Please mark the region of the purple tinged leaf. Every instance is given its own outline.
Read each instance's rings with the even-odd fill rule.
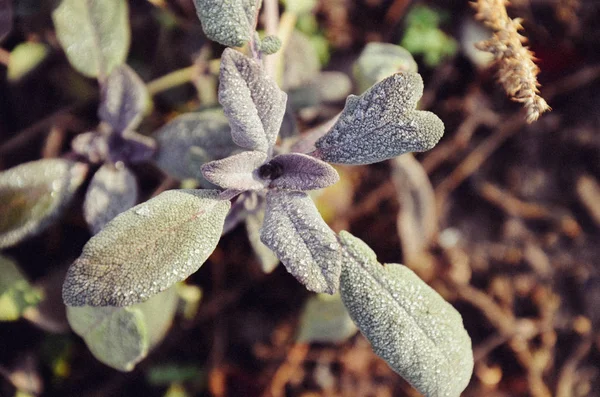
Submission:
[[[175,118],[153,134],[158,146],[155,161],[159,168],[168,174],[179,179],[202,179],[203,177],[199,167],[206,162],[227,157],[240,148],[232,141],[228,121],[221,110],[208,110],[200,112],[182,115]]]
[[[275,253],[290,273],[309,290],[316,292],[334,293],[338,290],[341,267],[341,248],[335,234],[323,220],[313,202],[306,193],[272,190],[267,193],[267,204],[265,217],[261,233],[261,241]]]
[[[67,207],[75,192],[84,180],[88,169],[87,165],[61,159],[45,159],[36,161],[25,163],[0,173],[0,228],[0,248],[8,247],[16,244],[26,238],[42,231],[61,215]]]
[[[323,188],[331,185],[339,181],[339,176],[336,170],[330,165],[322,161],[308,155],[297,153],[290,153],[276,156],[269,163],[279,165],[282,169],[282,174],[280,177],[273,179],[269,185],[270,188],[274,188],[292,190],[311,190]]]
[[[99,118],[103,121],[107,122],[116,132],[120,133],[126,130],[133,129],[138,126],[150,101],[150,97],[144,83],[134,70],[126,65],[118,65],[109,75],[107,81],[103,84],[101,92],[101,101],[98,113]]]
[[[223,53],[221,60],[219,95],[219,100],[230,123],[233,141],[240,146],[248,149],[266,152],[275,144],[285,111],[286,107],[287,96],[267,74],[259,63],[228,47]]]
[[[84,246],[82,254],[69,268],[63,288],[63,300],[69,306],[126,306],[141,302],[185,279],[202,265],[215,248],[220,238],[225,217],[230,207],[230,201],[219,200],[219,192],[212,190],[169,190],[118,215]]]
[[[106,164],[101,167],[94,175],[87,190],[83,207],[85,219],[93,234],[97,234],[106,224],[116,216],[126,210],[134,206],[137,200],[138,190],[136,179],[132,172],[122,163],[119,163],[115,166]]]
[[[205,178],[210,182],[225,189],[234,189],[242,191],[253,190],[258,190],[265,187],[265,182],[258,177],[256,170],[268,158],[265,153],[254,151],[245,151],[221,160],[212,161],[202,166],[202,172]]]
[[[257,0],[194,0],[194,4],[203,29],[206,35],[212,40],[229,47],[240,47],[250,40],[254,31],[255,19],[258,12],[259,5]]]
[[[123,134],[113,134],[109,135],[108,144],[109,153],[107,158],[114,163],[121,161],[127,163],[139,163],[149,160],[155,153],[157,145],[154,139],[137,133],[132,131],[127,131]]]
[[[13,22],[13,12],[11,4],[12,0],[0,0],[0,41],[4,39],[5,36],[11,31]]]
[[[419,74],[407,72],[394,74],[374,86],[359,97],[351,95],[347,98],[346,106],[337,122],[328,133],[317,141],[315,156],[330,163],[349,164],[369,164],[395,157],[408,152],[420,152],[432,149],[444,133],[444,126],[441,120],[431,112],[415,110],[416,105],[423,92],[423,83]]]

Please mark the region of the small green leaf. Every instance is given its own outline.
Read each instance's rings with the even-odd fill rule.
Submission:
[[[149,350],[161,340],[170,326],[176,309],[177,295],[174,287],[152,297],[148,301],[128,307],[95,307],[89,306],[67,307],[67,315],[69,323],[75,332],[82,337],[93,355],[100,361],[109,366],[122,371],[131,371],[138,362],[145,358]]]
[[[63,288],[63,298],[66,304],[72,306],[128,306],[143,301],[191,275],[202,265],[215,248],[220,238],[225,217],[230,207],[229,201],[220,200],[218,190],[172,190],[164,192],[150,200],[120,214],[110,222],[86,244],[81,255],[69,268]]]
[[[366,45],[353,67],[353,74],[358,86],[358,91],[362,93],[375,84],[390,76],[397,72],[417,72],[418,68],[417,64],[410,52],[400,46],[394,44],[373,42]]]
[[[260,51],[267,55],[273,54],[277,52],[281,47],[282,43],[280,39],[276,36],[266,36],[260,43]]]
[[[18,45],[11,51],[8,64],[7,77],[9,81],[17,81],[33,70],[45,59],[49,52],[47,46],[41,43],[31,42],[27,42]]]
[[[255,22],[260,5],[260,1],[254,0],[194,0],[194,4],[199,18],[206,36],[212,40],[229,47],[241,47],[247,42],[251,40],[254,30]]]
[[[88,167],[84,164],[61,159],[44,159],[32,162],[25,163],[0,173],[0,235],[0,248],[8,247],[16,244],[22,240],[43,230],[59,217],[67,206],[74,193],[83,181]]]
[[[407,72],[397,73],[376,84],[359,97],[352,95],[348,97],[343,111],[335,125],[315,143],[317,150],[313,155],[327,162],[342,164],[369,164],[392,158],[408,152],[420,152],[432,149],[442,137],[444,130],[444,124],[434,113],[416,110],[415,107],[423,92],[423,82],[420,74]]]
[[[27,280],[18,268],[16,263],[8,258],[0,255],[0,321],[13,321],[18,320],[27,308],[38,304],[42,298],[40,292],[35,289]]]
[[[245,220],[246,229],[249,241],[257,259],[259,260],[261,267],[264,273],[271,273],[279,263],[279,259],[277,257],[260,239],[260,229],[264,222],[265,210],[264,206],[259,207],[255,212],[249,213]]]
[[[372,345],[375,352],[419,391],[428,397],[458,397],[468,384],[473,370],[473,357],[470,338],[465,329],[460,314],[434,290],[421,280],[407,267],[397,264],[382,265],[377,262],[374,253],[364,242],[346,232],[341,232],[339,238],[345,252],[340,283],[340,294],[349,314]]]
[[[89,77],[105,77],[109,75],[115,66],[123,64],[129,51],[130,39],[130,31],[127,1],[123,0],[62,0],[59,6],[54,10],[52,17],[56,30],[57,37],[73,67],[83,74]]]
[[[176,117],[153,134],[158,146],[155,162],[161,170],[178,179],[204,179],[201,172],[200,167],[204,162],[225,158],[240,149],[232,140],[228,120],[220,109],[186,114]]]
[[[318,294],[309,298],[305,305],[301,315],[297,341],[303,343],[317,342],[324,343],[337,343],[342,342],[349,338],[356,333],[358,329],[350,317],[339,295]]]

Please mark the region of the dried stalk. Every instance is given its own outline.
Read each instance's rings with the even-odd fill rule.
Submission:
[[[510,19],[506,10],[507,0],[477,0],[472,4],[477,11],[476,18],[482,21],[494,31],[493,38],[477,43],[476,48],[493,54],[499,66],[499,80],[507,93],[513,100],[524,104],[527,111],[526,122],[531,123],[538,119],[540,114],[551,109],[546,102],[539,94],[537,75],[540,69],[534,62],[534,55],[524,44],[528,40],[518,32],[523,29],[520,18]]]

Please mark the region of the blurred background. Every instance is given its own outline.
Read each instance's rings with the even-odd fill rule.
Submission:
[[[291,27],[280,84],[289,93],[290,134],[309,132],[341,111],[348,93],[359,94],[369,86],[382,56],[388,73],[418,67],[426,88],[418,107],[435,112],[445,123],[446,133],[434,150],[367,166],[337,167],[342,181],[313,197],[322,215],[335,231],[348,230],[366,242],[376,253],[380,262],[406,264],[457,308],[472,339],[475,362],[473,377],[463,396],[600,396],[600,35],[600,2],[595,0],[513,0],[507,10],[511,18],[522,18],[523,32],[540,68],[540,92],[553,109],[529,125],[521,105],[510,100],[497,80],[497,70],[489,54],[476,50],[473,43],[490,38],[468,1],[349,0],[289,1],[280,3],[281,23]],[[169,332],[130,373],[117,371],[96,360],[82,339],[70,330],[60,295],[64,274],[91,236],[81,211],[88,177],[60,218],[42,232],[1,251],[11,262],[0,273],[0,396],[416,396],[420,395],[373,353],[369,344],[353,327],[338,300],[311,294],[280,266],[265,273],[265,259],[255,254],[242,224],[223,237],[211,257],[178,291],[177,310]],[[73,69],[58,41],[51,16],[55,3],[48,0],[13,0],[11,18],[0,18],[8,33],[0,43],[0,171],[40,158],[73,157],[71,145],[76,135],[97,129],[98,83]],[[178,115],[215,106],[219,54],[224,48],[206,39],[191,0],[132,0],[128,2],[131,39],[127,63],[141,76],[152,96],[152,106],[136,131],[148,137]],[[180,181],[150,161],[131,166],[139,184],[139,202],[170,188],[195,185],[195,181]],[[413,57],[394,47],[372,47],[365,56],[366,45],[377,41],[403,46]],[[17,282],[21,301],[17,312],[12,311]],[[8,217],[12,210],[6,205],[0,216]]]

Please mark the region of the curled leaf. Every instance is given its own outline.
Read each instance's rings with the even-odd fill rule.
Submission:
[[[267,159],[266,154],[258,151],[245,151],[240,153],[223,159],[210,162],[202,166],[202,173],[207,180],[225,189],[233,189],[245,191],[248,190],[256,190],[264,188],[264,181],[260,180],[254,171]]]
[[[224,220],[230,206],[229,201],[219,200],[218,191],[204,190],[170,190],[119,215],[110,222],[84,246],[82,254],[69,268],[63,288],[63,298],[66,304],[72,306],[88,305],[93,306],[125,306],[141,302],[186,278],[200,267],[212,252],[220,239]]]
[[[194,4],[205,34],[212,40],[229,47],[241,47],[247,42],[251,40],[254,30],[255,20],[260,6],[258,0],[194,0]]]
[[[104,226],[107,223],[119,214],[135,205],[137,198],[138,187],[135,177],[131,171],[121,163],[116,166],[104,164],[94,175],[86,193],[83,210],[85,219],[91,229],[92,233],[97,234]]]
[[[230,123],[233,141],[240,146],[248,149],[266,152],[274,145],[285,113],[287,96],[267,74],[259,63],[232,49],[225,49],[222,55],[220,73],[219,100]]]
[[[353,67],[353,74],[358,86],[358,90],[362,93],[375,84],[392,75],[398,72],[411,72],[416,73],[418,69],[417,64],[410,52],[398,45],[387,43],[372,42],[366,45]]]
[[[107,76],[116,66],[124,63],[129,50],[130,40],[130,31],[127,1],[121,0],[105,0],[101,1],[79,0],[62,0],[52,14],[58,40],[65,51],[70,63],[80,72],[89,77]]]
[[[317,150],[315,155],[323,160],[331,163],[354,164],[367,164],[382,161],[409,152],[417,152],[429,150],[437,143],[443,134],[444,126],[441,120],[431,112],[415,110],[416,105],[423,92],[423,81],[418,73],[397,73],[381,81],[359,97],[352,95],[348,97],[345,107],[339,119],[329,132],[315,143]]]
[[[59,217],[67,206],[76,190],[84,180],[88,167],[84,164],[61,159],[45,159],[32,162],[25,163],[0,173],[0,235],[0,248],[8,247],[16,244],[27,237],[39,233]]]
[[[335,234],[322,219],[310,197],[304,192],[271,190],[267,194],[266,214],[261,232],[261,241],[274,252],[292,275],[309,290],[317,292],[335,293],[338,288],[341,263],[340,247]]]
[[[163,338],[171,323],[176,310],[177,295],[174,287],[154,296],[146,302],[126,307],[95,307],[91,306],[67,307],[67,316],[69,323],[75,332],[82,337],[92,353],[98,360],[111,367],[123,371],[131,371],[138,362],[145,358],[149,350]]]
[[[110,125],[115,131],[120,132],[137,127],[150,101],[150,97],[144,83],[134,70],[124,64],[116,67],[110,74],[105,84],[103,84],[101,92],[101,101],[98,113],[99,118]]]
[[[419,391],[428,397],[458,397],[468,384],[473,370],[473,357],[470,338],[463,326],[461,315],[434,290],[421,280],[407,267],[397,264],[380,265],[371,249],[359,239],[346,232],[340,232],[340,241],[345,251],[340,282],[340,294],[349,314],[372,345],[375,352]]]
[[[272,188],[293,190],[311,190],[324,188],[333,184],[339,180],[339,176],[337,172],[333,167],[326,163],[313,157],[304,154],[296,153],[289,153],[276,156],[269,163],[281,167],[281,176],[273,179],[268,186]]]
[[[155,158],[156,164],[165,172],[179,179],[185,179],[192,178],[196,179],[203,178],[200,168],[202,163],[226,157],[240,148],[232,140],[228,121],[221,110],[208,110],[196,113],[191,113],[179,116],[172,120],[157,131],[153,135],[157,142],[158,149]],[[198,156],[199,151],[202,155]]]

